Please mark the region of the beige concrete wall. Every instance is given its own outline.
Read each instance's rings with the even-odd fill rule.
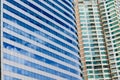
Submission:
[[[76,23],[78,34],[78,38],[80,51],[78,52],[80,52],[81,60],[82,64],[84,65],[83,70],[83,72],[84,80],[88,80],[87,76],[87,72],[86,69],[87,71],[86,67],[86,63],[85,59],[84,50],[82,39],[82,35],[80,23],[80,18],[79,14],[80,16],[79,11],[78,4],[78,0],[74,0],[75,4],[75,11]]]

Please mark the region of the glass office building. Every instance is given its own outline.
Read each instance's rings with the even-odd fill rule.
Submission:
[[[78,43],[77,38],[78,40],[77,34],[76,25],[75,21],[73,0],[1,0],[1,53],[1,75],[2,79],[0,80],[82,80],[81,65],[80,61]]]

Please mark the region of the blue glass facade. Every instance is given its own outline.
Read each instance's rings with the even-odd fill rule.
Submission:
[[[2,67],[3,68],[2,73],[3,80],[82,80],[81,74],[81,63],[79,63],[80,58],[78,53],[79,53],[77,37],[77,33],[74,14],[74,9],[73,11],[74,6],[72,0],[53,0],[55,1],[49,0],[43,0],[45,1],[39,0],[17,0],[19,1],[13,0],[5,0],[2,4],[3,9],[2,12],[2,28],[1,30],[3,38],[2,41],[2,56],[3,60]]]

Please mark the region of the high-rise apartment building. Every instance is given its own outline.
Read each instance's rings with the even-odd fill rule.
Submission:
[[[101,24],[100,18],[98,5],[97,0],[79,0],[79,8],[80,20],[80,24],[81,28],[78,29],[81,30],[82,34],[81,35],[81,42],[83,42],[83,43],[79,45],[84,47],[80,49],[82,52],[80,52],[83,65],[83,71],[85,80],[97,80],[104,79],[102,80],[107,79],[105,80],[110,79],[109,66],[108,62],[107,53],[105,47],[105,43],[104,36]]]
[[[73,0],[1,0],[1,80],[82,80],[81,66],[79,54],[78,43],[77,38],[78,40],[75,21]]]
[[[112,80],[120,80],[120,0],[99,0],[98,4],[99,4],[100,13],[101,19],[101,23],[102,25],[105,38],[107,51],[108,55],[108,59],[110,67],[111,76]]]
[[[119,80],[120,78],[120,56],[120,17],[120,0],[78,0],[79,15],[80,23],[80,27],[78,28],[79,34],[80,52],[81,58],[83,65],[83,71],[84,79],[87,80]]]

